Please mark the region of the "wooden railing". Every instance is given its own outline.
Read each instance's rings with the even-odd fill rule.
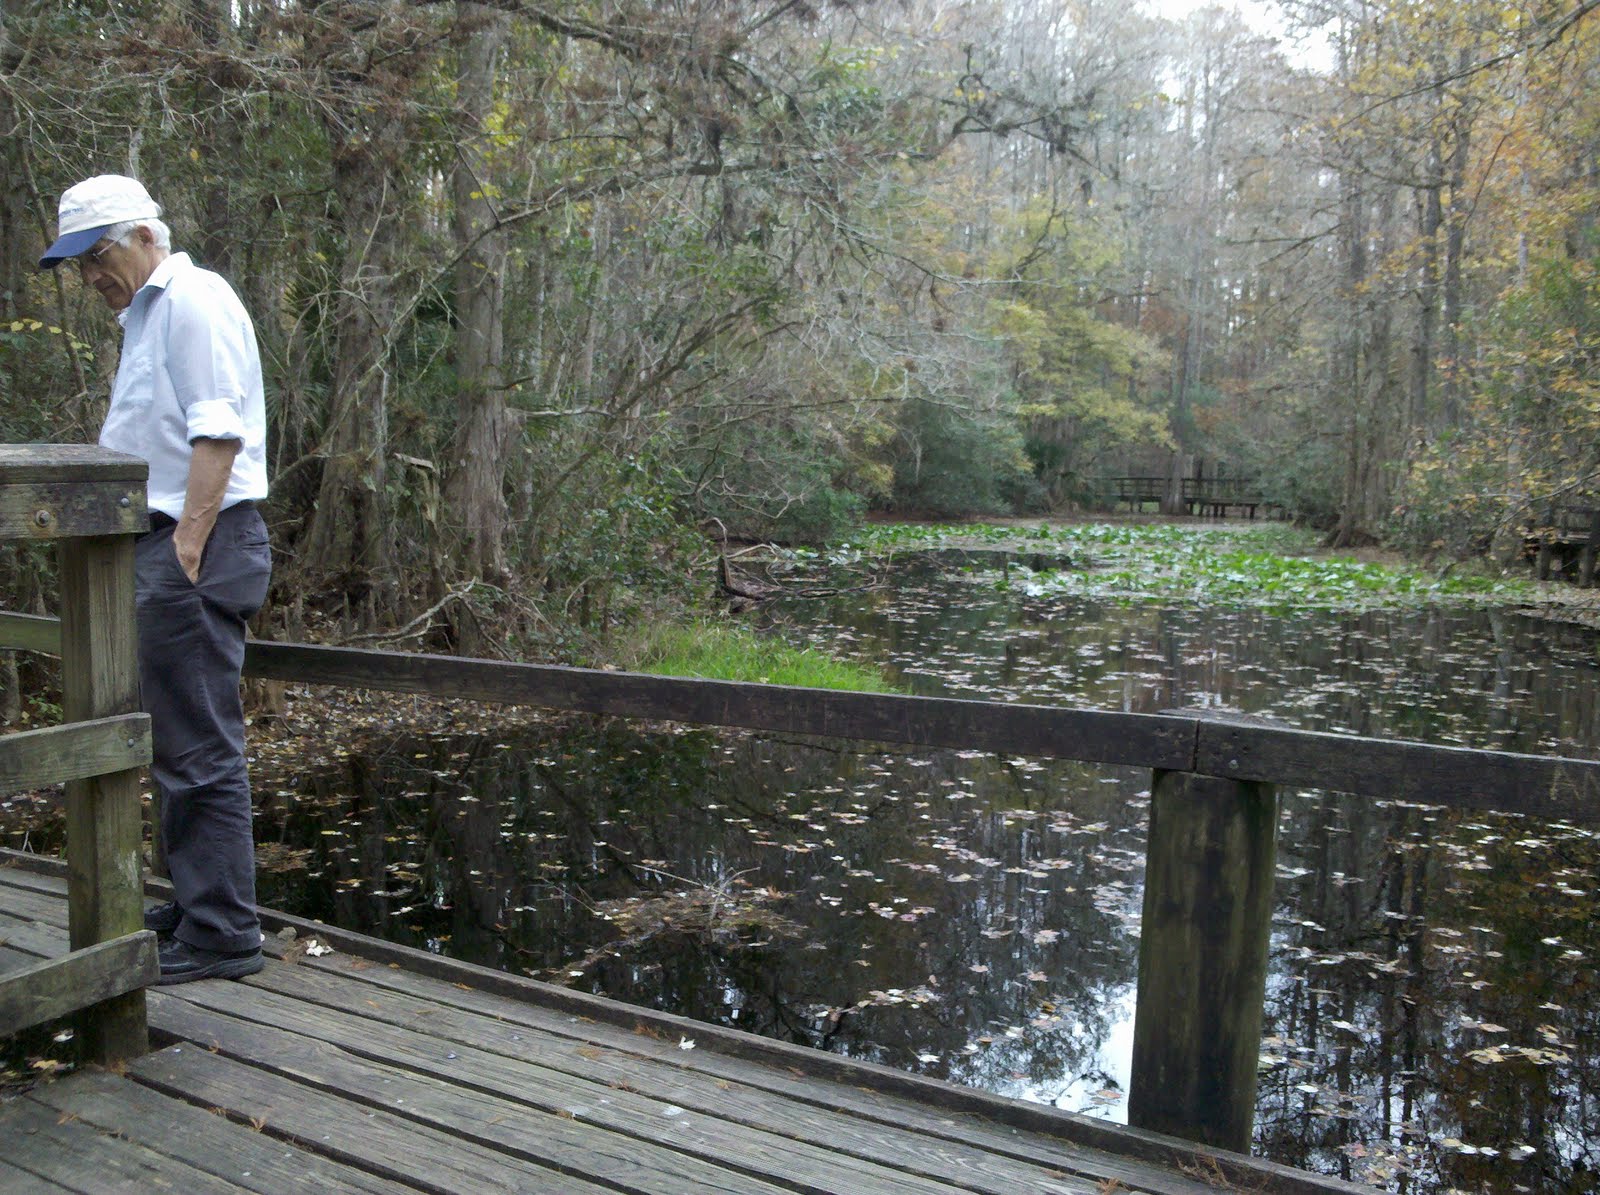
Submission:
[[[1231,509],[1239,509],[1253,519],[1259,509],[1267,505],[1258,480],[1247,478],[1182,478],[1177,497],[1189,514],[1223,516]],[[1132,511],[1141,510],[1146,503],[1162,504],[1166,499],[1170,483],[1167,476],[1146,476],[1104,477],[1095,483],[1102,500],[1112,506],[1126,502]]]
[[[1302,731],[1255,719],[1192,710],[1148,715],[937,698],[867,694],[294,644],[254,642],[247,647],[245,673],[260,678],[530,705],[569,711],[949,749],[969,749],[1144,767],[1153,770],[1129,1115],[1131,1124],[1225,1148],[1248,1150],[1253,1119],[1275,869],[1276,785],[1328,789],[1467,809],[1500,811],[1579,822],[1600,823],[1600,763]]]
[[[1150,768],[1153,775],[1129,1116],[1132,1124],[1235,1150],[1248,1149],[1254,1105],[1275,866],[1278,786],[1325,789],[1473,810],[1491,810],[1593,825],[1600,822],[1600,762],[1311,732],[1209,711],[1132,714],[938,698],[853,693],[297,644],[251,642],[247,648],[245,675],[279,681],[404,692],[644,719],[715,725],[933,748],[972,749]],[[52,628],[49,619],[0,614],[0,641],[50,650]]]
[[[45,640],[62,657],[63,725],[0,737],[0,791],[15,792],[66,782],[70,954],[0,974],[0,1034],[9,1034],[77,1012],[82,1054],[93,1061],[109,1064],[147,1051],[144,988],[159,975],[156,939],[142,924],[140,770],[150,759],[149,717],[139,712],[134,619],[134,537],[146,528],[145,461],[95,448],[53,445],[0,445],[0,539],[57,542],[62,619]],[[9,646],[39,647],[42,630],[26,631]]]
[[[1536,547],[1535,571],[1539,580],[1549,580],[1554,572],[1584,588],[1595,584],[1597,552],[1600,547],[1600,507],[1552,504],[1546,507],[1543,526],[1532,531],[1531,538]]]

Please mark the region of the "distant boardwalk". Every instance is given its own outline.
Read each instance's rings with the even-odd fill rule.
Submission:
[[[1182,478],[1179,498],[1187,513],[1194,516],[1224,518],[1236,513],[1255,520],[1258,510],[1267,506],[1258,481],[1250,478],[1188,478]],[[1126,502],[1130,512],[1142,512],[1147,505],[1159,509],[1167,494],[1170,482],[1167,476],[1113,476],[1101,479],[1096,484],[1102,501],[1111,508]]]
[[[1595,585],[1597,553],[1600,548],[1600,507],[1550,504],[1545,510],[1542,525],[1528,530],[1527,549],[1534,557],[1536,575],[1540,581],[1556,578],[1585,587]]]
[[[246,982],[210,981],[148,992],[151,1038],[166,1047],[131,1062],[123,1075],[88,1069],[0,1105],[0,1191],[344,1192],[643,1192],[682,1195],[808,1191],[858,1195],[929,1192],[1196,1195],[1221,1189],[1267,1192],[1356,1192],[1362,1188],[1166,1138],[571,992],[288,918],[263,915],[271,930],[294,927],[295,937],[269,935],[269,967]],[[63,875],[10,852],[0,852],[0,971],[65,951],[67,906]]]

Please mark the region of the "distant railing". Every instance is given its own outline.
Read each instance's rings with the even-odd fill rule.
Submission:
[[[1231,511],[1237,510],[1254,519],[1258,510],[1268,505],[1261,492],[1259,481],[1252,478],[1181,478],[1177,499],[1190,515],[1224,517]],[[1171,479],[1165,476],[1121,476],[1100,479],[1094,484],[1104,504],[1114,506],[1125,502],[1131,511],[1141,511],[1147,503],[1160,507],[1167,499]]]
[[[16,792],[66,782],[70,954],[0,973],[0,1034],[9,1034],[77,1012],[82,1054],[105,1065],[147,1052],[148,1039],[143,988],[159,976],[156,935],[142,928],[140,769],[150,761],[149,719],[138,708],[134,612],[134,537],[147,527],[145,496],[146,463],[138,458],[82,446],[0,445],[0,539],[57,542],[62,616],[47,640],[62,659],[63,725],[0,737],[0,792]],[[38,647],[41,630],[26,632],[9,646]]]
[[[1600,823],[1600,762],[1301,731],[1262,720],[1202,711],[1137,714],[936,698],[854,693],[298,644],[251,642],[247,648],[245,675],[272,680],[413,693],[644,719],[715,725],[933,748],[971,749],[1144,767],[1153,770],[1129,1115],[1133,1125],[1232,1149],[1247,1150],[1252,1129],[1275,867],[1278,785],[1334,790],[1474,810],[1491,810],[1590,824]],[[49,649],[49,620],[3,614],[0,641]]]
[[[1536,550],[1535,567],[1538,580],[1548,580],[1555,574],[1582,587],[1590,587],[1595,583],[1597,549],[1600,545],[1600,507],[1552,504],[1546,506],[1543,525],[1530,531],[1530,539]]]

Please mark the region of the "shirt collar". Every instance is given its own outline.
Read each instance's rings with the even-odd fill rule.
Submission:
[[[164,289],[170,282],[175,273],[191,264],[191,259],[185,251],[171,254],[158,263],[145,284],[145,288]]]
[[[115,317],[119,325],[126,331],[130,315],[134,307],[146,293],[166,289],[177,272],[192,267],[190,256],[185,252],[170,254],[158,263],[145,283],[135,295],[129,306],[116,313]]]

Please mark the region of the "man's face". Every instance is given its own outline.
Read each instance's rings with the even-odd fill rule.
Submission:
[[[140,227],[133,232],[131,246],[103,240],[75,259],[84,283],[94,288],[114,312],[121,311],[130,304],[134,295],[147,281],[164,254],[155,247],[153,236],[148,228]]]

